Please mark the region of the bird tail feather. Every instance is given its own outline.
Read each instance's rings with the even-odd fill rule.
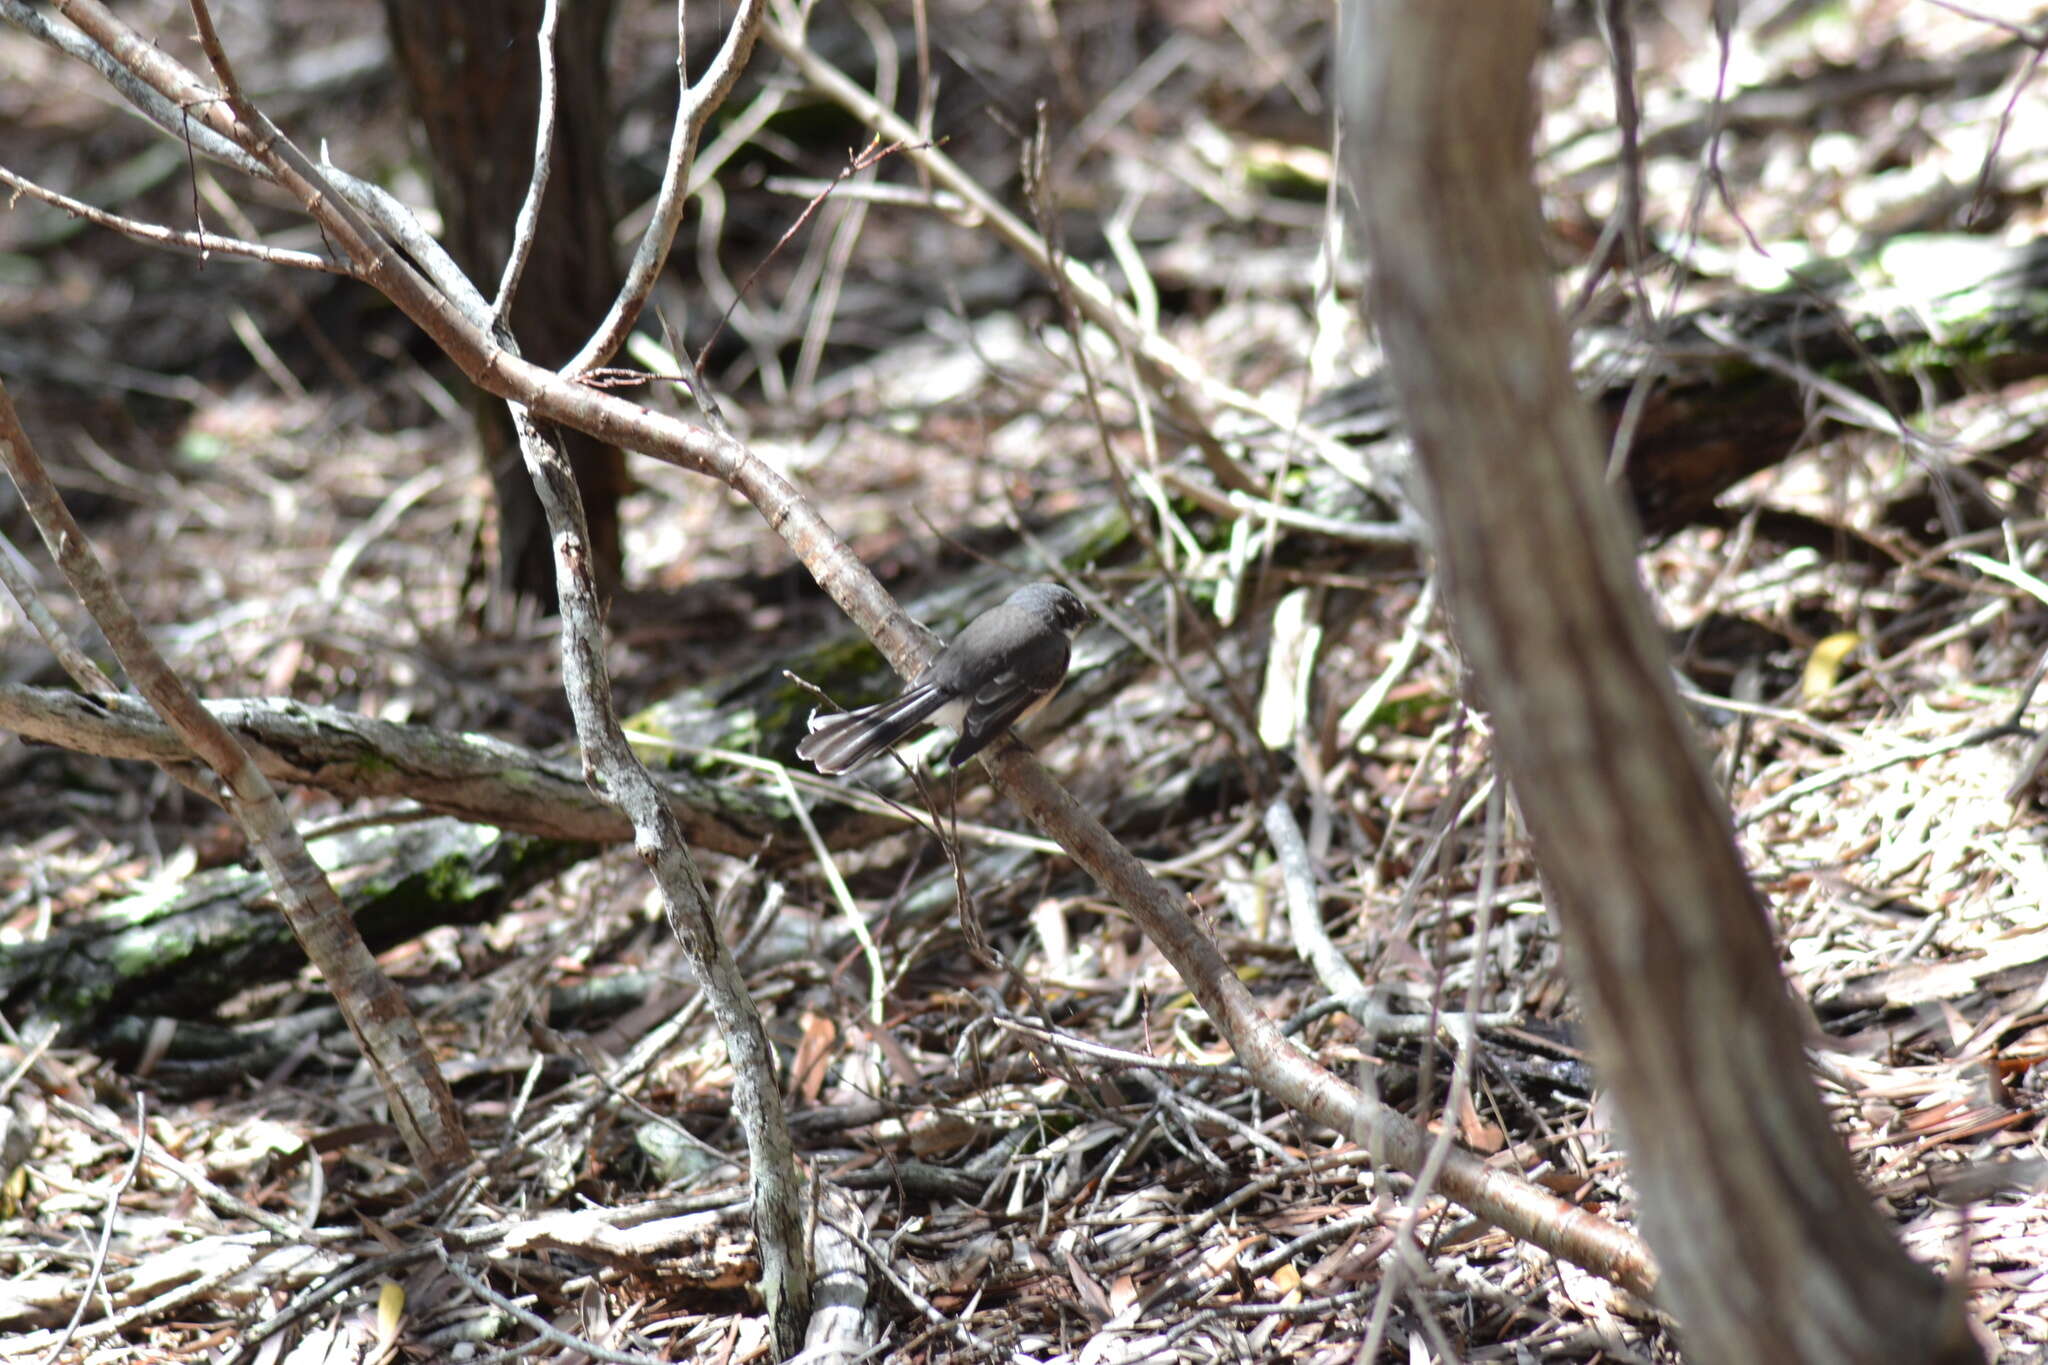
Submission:
[[[898,697],[876,705],[828,717],[812,716],[810,733],[797,745],[797,756],[811,763],[821,774],[836,775],[851,771],[895,745],[925,722],[945,701],[935,687],[911,688]]]

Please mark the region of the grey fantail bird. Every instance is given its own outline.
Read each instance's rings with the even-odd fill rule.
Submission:
[[[1033,583],[1017,589],[1003,602],[973,619],[895,699],[842,714],[810,717],[810,732],[797,746],[796,754],[826,774],[847,773],[886,751],[929,721],[944,725],[958,735],[947,762],[956,769],[1012,725],[1022,722],[1053,698],[1068,672],[1071,638],[1095,618],[1078,596],[1057,583]]]

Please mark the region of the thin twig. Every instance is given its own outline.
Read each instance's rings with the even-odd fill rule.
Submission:
[[[1418,521],[1366,522],[1328,517],[1237,490],[1220,490],[1173,467],[1161,466],[1156,473],[1159,482],[1217,514],[1233,519],[1255,518],[1341,542],[1380,548],[1414,549],[1424,542],[1427,531]]]
[[[513,237],[492,310],[493,332],[502,329],[508,319],[533,246],[542,203],[550,177],[557,112],[557,63],[555,45],[561,0],[545,0],[537,40],[539,48],[539,99],[532,166],[527,190],[515,220]]]
[[[1919,744],[1908,745],[1820,772],[1793,784],[1757,806],[1739,815],[1735,822],[1736,829],[1744,829],[1790,807],[1806,797],[1848,781],[1905,763],[1914,762],[2024,733],[2020,727],[2008,723],[1969,730],[1965,733]]]
[[[564,1331],[495,1290],[482,1277],[472,1274],[443,1244],[435,1243],[433,1249],[445,1270],[480,1298],[516,1319],[548,1342],[573,1354],[580,1354],[616,1365],[661,1365],[655,1357],[639,1353],[614,1350]]]
[[[122,1196],[133,1184],[142,1164],[147,1131],[146,1112],[147,1102],[146,1093],[138,1093],[136,1099],[138,1135],[129,1165],[108,1198],[105,1218],[91,1264],[72,1317],[39,1365],[54,1365],[79,1328],[95,1291],[102,1287],[104,1269]],[[110,1298],[106,1309],[112,1315],[113,1305]]]
[[[325,255],[279,248],[209,232],[175,229],[110,212],[50,189],[0,166],[0,185],[44,202],[95,225],[148,244],[188,251],[201,255],[217,254],[249,259],[268,264],[333,274],[354,275],[346,263]]]
[[[1486,975],[1485,947],[1491,923],[1505,813],[1505,784],[1495,781],[1488,788],[1485,850],[1481,861],[1474,934],[1473,965],[1462,1032],[1433,1148],[1406,1199],[1395,1243],[1412,1242],[1426,1202],[1430,1197],[1459,1130],[1459,1113],[1469,1091],[1473,1058],[1477,1050],[1480,997]],[[1377,1359],[1377,1345],[1383,1333],[1394,1290],[1406,1278],[1399,1273],[1404,1263],[1397,1258],[1394,1267],[1384,1278],[1370,1320],[1366,1345],[1361,1349],[1360,1359]]]
[[[918,147],[917,130],[810,48],[797,31],[770,19],[761,34],[804,78],[851,112],[880,136],[906,146],[922,173],[966,200],[989,230],[1048,279],[1072,289],[1077,309],[1144,359],[1155,390],[1192,433],[1207,433],[1208,425],[1188,402],[1190,389],[1212,403],[1256,412],[1284,428],[1287,423],[1263,404],[1219,381],[1155,330],[1146,331],[1126,303],[1116,297],[1092,270],[1071,258],[1060,259],[1048,243],[935,146]],[[1202,456],[1222,485],[1255,494],[1261,491],[1257,482],[1211,438],[1200,442]]]
[[[1060,301],[1099,448],[1112,475],[1111,484],[1133,534],[1156,563],[1168,562],[1132,493],[1132,478],[1117,455],[1102,405],[1099,383],[1091,360],[1078,297],[1070,272],[1061,267],[1067,260],[1043,177],[1045,164],[1045,128],[1040,123],[1024,161],[1026,194],[1056,269],[1050,274]],[[1169,620],[1187,619],[1214,668],[1226,702],[1220,707],[1192,685],[1175,662],[1167,665],[1190,699],[1202,707],[1227,737],[1250,790],[1270,789],[1277,778],[1271,756],[1256,739],[1255,708],[1217,647],[1215,636],[1202,624],[1179,575],[1169,572],[1162,575],[1170,603]],[[1132,357],[1138,354],[1127,333],[1114,333]],[[1213,469],[1220,481],[1230,482],[1227,470]],[[1145,330],[1157,335],[1156,324]]]
[[[844,915],[849,931],[867,959],[870,975],[870,1020],[877,1028],[884,1025],[888,977],[880,953],[861,912],[793,782],[788,768],[777,765],[774,771],[789,807],[796,817],[837,904]],[[937,821],[935,817],[931,827],[936,832]]]
[[[867,216],[867,202],[856,196],[841,199],[833,226],[823,246],[822,267],[815,289],[804,290],[802,284],[791,289],[792,298],[811,297],[808,313],[792,374],[792,388],[799,402],[810,406],[844,288],[846,275]],[[852,16],[865,35],[875,58],[875,89],[878,101],[894,106],[899,75],[896,34],[871,4],[852,6]],[[873,160],[860,172],[857,181],[874,180]]]
[[[1275,797],[1267,806],[1263,820],[1281,870],[1286,897],[1290,931],[1297,953],[1312,966],[1320,983],[1330,996],[1347,999],[1371,996],[1368,986],[1331,939],[1322,919],[1316,872],[1298,824],[1284,797]]]
[[[763,25],[768,0],[742,0],[721,47],[701,79],[693,87],[688,80],[685,37],[688,6],[677,6],[677,72],[681,91],[662,182],[650,222],[638,244],[619,293],[606,316],[574,358],[562,368],[565,374],[576,375],[608,363],[634,326],[666,262],[688,201],[688,186],[697,143],[705,124],[722,104],[746,64]]]
[[[839,186],[865,172],[901,148],[895,145],[884,145],[877,141],[855,154],[833,180],[819,190],[738,285],[731,288],[729,301],[706,339],[700,346],[691,367],[696,380],[692,387],[692,393],[709,393],[703,377],[706,362],[724,329],[743,309],[756,281],[825,205]]]
[[[1183,1075],[1213,1077],[1236,1080],[1247,1079],[1248,1073],[1241,1067],[1229,1064],[1178,1062],[1114,1047],[1080,1036],[1010,1016],[998,1015],[991,1021],[999,1028],[1065,1048],[1093,1058],[1127,1068]]]
[[[18,549],[0,531],[0,582],[11,594],[16,605],[72,680],[90,697],[110,697],[119,694],[120,689],[84,651],[56,619],[28,574],[27,566]]]
[[[221,1188],[201,1172],[170,1154],[141,1128],[131,1136],[118,1123],[86,1107],[54,1094],[48,1102],[62,1115],[124,1145],[134,1143],[147,1161],[185,1183],[201,1200],[221,1214],[252,1223],[286,1243],[316,1245],[326,1239],[303,1228],[288,1219],[251,1204]]]

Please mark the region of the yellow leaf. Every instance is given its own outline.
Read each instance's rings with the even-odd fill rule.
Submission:
[[[1827,636],[1813,648],[1804,667],[1801,684],[1801,697],[1804,702],[1812,703],[1833,689],[1838,681],[1843,663],[1854,649],[1862,643],[1862,637],[1854,631],[1844,631]]]
[[[13,1218],[18,1216],[23,1206],[28,1189],[29,1172],[26,1164],[14,1168],[0,1184],[0,1217]]]
[[[404,1311],[406,1295],[402,1285],[386,1279],[380,1285],[378,1301],[378,1337],[380,1342],[388,1343],[396,1340]]]

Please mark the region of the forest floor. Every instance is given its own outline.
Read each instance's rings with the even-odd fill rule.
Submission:
[[[976,960],[951,913],[951,872],[929,838],[906,832],[805,865],[705,860],[787,1074],[803,1160],[859,1208],[883,1359],[1674,1361],[1669,1324],[1596,1278],[1469,1216],[1253,1090],[1159,953],[1061,856],[1034,850],[971,890],[1005,972]],[[416,999],[490,1170],[463,1202],[428,1213],[346,1038],[316,1037],[281,1066],[201,1083],[161,1064],[172,1022],[137,1056],[0,1017],[0,1360],[470,1359],[765,1360],[721,1050],[629,847],[583,861],[486,925],[433,927],[380,959]],[[1646,546],[1642,562],[1796,993],[1813,1007],[1813,1074],[1867,1185],[1915,1257],[1960,1281],[1995,1359],[2048,1359],[2048,829],[2031,732],[2048,633],[2048,384],[1983,389],[1902,422],[1816,392],[1806,448],[1722,497],[1726,516]],[[1469,1147],[1608,1218],[1633,1219],[1626,1155],[1576,1040],[1573,999],[1513,810],[1490,838],[1491,746],[1415,557],[1304,533],[1285,555],[1245,555],[1200,511],[1149,529],[1196,608],[1155,644],[1185,667],[1151,671],[1034,746],[1086,805],[1173,790],[1130,841],[1197,906],[1264,1005],[1327,1065]],[[356,285],[152,251],[23,200],[0,216],[0,374],[123,588],[185,676],[208,697],[277,696],[546,747],[569,741],[551,621],[484,634],[469,570],[487,497],[458,375]],[[1056,295],[965,216],[836,196],[779,252],[774,245],[860,137],[769,124],[758,155],[733,162],[714,237],[693,213],[660,303],[697,347],[745,287],[708,368],[738,434],[793,478],[885,582],[909,595],[970,571],[983,549],[1115,497],[1128,471],[1191,458],[1134,395],[1124,358],[1091,333],[1087,382]],[[2048,5],[1752,4],[1724,50],[1699,6],[1671,6],[1638,34],[1644,269],[1584,271],[1624,199],[1608,47],[1579,7],[1561,7],[1540,84],[1545,205],[1575,320],[1629,326],[1783,287],[1798,269],[1905,243],[2037,242],[2048,219],[2048,103],[2036,71]],[[1276,2],[1241,6],[932,6],[949,151],[1021,210],[1017,140],[1048,101],[1047,187],[1067,250],[1112,274],[1119,247],[1143,258],[1165,335],[1225,383],[1285,412],[1374,367],[1353,265],[1332,252],[1325,12]],[[786,657],[840,625],[747,506],[677,468],[637,461],[610,661],[625,710]],[[0,740],[0,944],[29,942],[235,854],[220,814],[156,770]],[[158,222],[223,215],[218,189],[44,48],[0,26],[0,166]],[[426,206],[374,4],[222,6],[287,130]],[[1268,652],[1304,605],[1320,631],[1288,747],[1330,931],[1404,1027],[1312,1012],[1325,993],[1289,942],[1280,865],[1205,696],[1268,694]],[[629,202],[645,201],[667,136],[669,19],[636,8],[621,20],[619,148]],[[241,1029],[307,1009],[311,973],[250,984],[219,1016]],[[60,682],[32,631],[0,611],[0,684]],[[405,817],[406,805],[295,793],[301,824]],[[546,1019],[549,993],[615,982],[625,1005],[570,1026]],[[962,789],[970,845],[1023,827],[998,797]],[[1129,557],[1082,576],[1115,602],[1162,572],[1159,558]],[[80,621],[14,507],[0,517],[68,624]],[[177,51],[183,6],[149,0],[128,17]],[[1295,452],[1244,437],[1284,498]],[[306,247],[311,232],[259,201],[273,240]],[[915,183],[893,158],[869,180]]]

